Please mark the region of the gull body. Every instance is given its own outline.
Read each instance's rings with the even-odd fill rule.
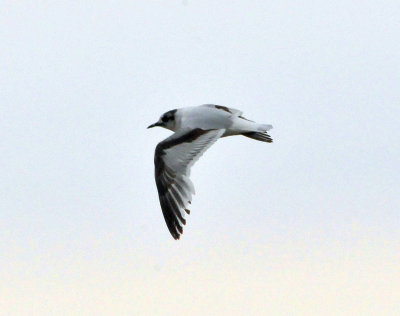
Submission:
[[[245,132],[265,132],[272,128],[272,126],[267,124],[258,124],[243,117],[241,111],[223,106],[208,104],[204,104],[206,105],[187,107],[173,110],[167,112],[162,115],[157,123],[156,123],[148,127],[161,126],[175,132],[182,129],[191,129],[200,128],[204,130],[219,129],[225,129],[223,136],[241,135]]]
[[[156,123],[152,124],[148,128],[159,126],[169,129],[175,133],[158,144],[155,151],[155,177],[161,206],[167,226],[173,238],[178,239],[183,232],[182,226],[186,224],[185,215],[191,213],[187,208],[191,202],[192,196],[195,192],[194,187],[190,179],[190,168],[207,149],[221,137],[241,135],[263,142],[271,143],[272,139],[266,132],[271,129],[273,125],[256,123],[243,117],[241,111],[221,105],[206,104],[204,105],[175,109],[164,113]]]

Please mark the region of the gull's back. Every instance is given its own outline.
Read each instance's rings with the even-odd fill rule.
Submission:
[[[265,124],[259,124],[242,117],[242,111],[218,105],[208,104],[203,105],[181,108],[177,111],[175,120],[176,120],[175,131],[182,129],[192,129],[199,128],[204,130],[221,129],[225,129],[226,131],[223,136],[238,135],[247,132],[263,132],[271,128],[272,126]]]
[[[205,130],[216,129],[228,129],[232,124],[232,113],[225,111],[219,109],[214,107],[202,105],[202,106],[185,107],[177,110],[176,117],[177,129],[186,128],[192,129],[196,128],[200,128]]]

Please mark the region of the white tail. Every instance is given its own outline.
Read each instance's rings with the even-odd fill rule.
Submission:
[[[264,132],[271,130],[273,127],[272,125],[268,124],[259,124],[258,129],[259,131]]]

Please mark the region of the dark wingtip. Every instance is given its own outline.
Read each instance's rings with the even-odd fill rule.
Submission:
[[[183,230],[181,226],[177,226],[178,231],[179,229],[180,234],[183,234]],[[178,236],[178,238],[179,238],[179,237]]]
[[[185,208],[185,212],[188,214],[190,214],[190,210]]]
[[[170,231],[170,232],[172,236],[175,240],[179,240],[180,239],[180,235],[182,235],[177,231],[179,229],[178,227],[176,228],[178,229],[174,231]]]

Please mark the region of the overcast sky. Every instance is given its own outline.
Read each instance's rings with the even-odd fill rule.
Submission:
[[[400,215],[400,3],[396,1],[177,1],[57,1],[2,1],[0,15],[0,251],[0,313],[10,315],[81,315],[86,313],[100,315],[222,315],[267,315],[330,315],[395,315],[400,307]],[[154,178],[153,154],[156,144],[171,133],[163,129],[145,129],[169,109],[208,103],[220,104],[240,109],[249,119],[274,125],[272,145],[241,137],[224,138],[217,142],[191,170],[196,191],[181,241],[174,241],[167,230],[160,208]]]

